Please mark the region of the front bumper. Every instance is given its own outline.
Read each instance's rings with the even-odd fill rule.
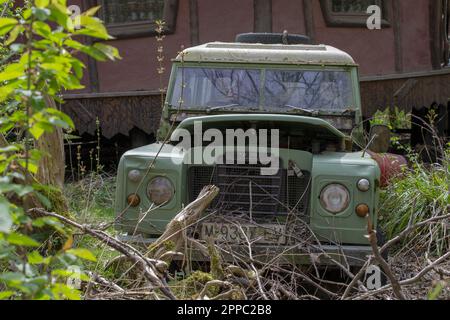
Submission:
[[[249,249],[247,245],[234,245],[218,244],[218,249],[223,260],[230,263],[243,262],[248,262],[251,260],[255,263],[268,264],[266,263],[285,264],[307,265],[326,266],[336,266],[336,262],[346,266],[360,267],[364,265],[369,256],[373,254],[370,246],[366,246],[344,245],[340,246],[336,245],[311,245],[307,247],[303,245],[299,246],[252,245],[252,259],[250,259]],[[119,236],[122,241],[148,245],[157,239],[152,238],[144,238],[141,236]],[[200,251],[196,249],[190,249],[187,254],[191,261],[210,261],[210,256],[204,254]]]

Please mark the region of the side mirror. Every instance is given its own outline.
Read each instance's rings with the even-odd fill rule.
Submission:
[[[369,150],[375,153],[387,153],[389,149],[390,145],[391,134],[390,130],[387,126],[383,125],[376,125],[371,128],[369,136],[370,137],[369,141],[369,145],[367,147]]]

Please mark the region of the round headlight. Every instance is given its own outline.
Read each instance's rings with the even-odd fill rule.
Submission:
[[[322,189],[320,196],[320,201],[323,208],[329,212],[335,214],[341,213],[348,208],[350,200],[350,195],[346,187],[340,184],[330,184]]]
[[[362,179],[358,181],[357,186],[360,191],[365,192],[369,191],[370,189],[370,181],[366,179]]]
[[[140,182],[141,178],[141,174],[139,170],[131,170],[128,174],[128,179],[133,182]]]
[[[170,180],[164,177],[157,177],[152,179],[148,185],[147,190],[147,194],[149,198],[153,203],[157,205],[161,205],[169,202],[172,198],[174,194],[174,188]]]

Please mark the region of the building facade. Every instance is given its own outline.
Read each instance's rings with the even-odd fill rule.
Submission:
[[[171,61],[182,48],[213,41],[234,41],[236,34],[248,32],[284,32],[308,35],[314,44],[327,44],[348,52],[360,66],[363,113],[368,118],[377,110],[396,105],[406,110],[437,105],[446,114],[450,97],[449,24],[450,0],[211,0],[72,0],[69,4],[78,5],[84,10],[101,4],[99,15],[105,22],[109,31],[116,39],[107,42],[118,48],[123,59],[115,62],[97,62],[84,57],[87,70],[84,81],[86,89],[65,94],[64,110],[73,118],[79,133],[94,135],[97,127],[96,120],[100,121],[102,135],[109,139],[119,134],[139,140],[144,136],[153,137],[158,127],[161,113],[161,90],[167,85]],[[165,20],[163,75],[158,74],[159,62],[157,58],[158,43],[155,38],[155,20]],[[378,5],[382,12],[381,29],[370,30],[367,26],[367,8],[371,5]]]

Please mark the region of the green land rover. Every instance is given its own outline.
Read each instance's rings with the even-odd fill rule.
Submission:
[[[252,258],[270,259],[279,254],[300,264],[328,264],[331,258],[357,266],[365,262],[371,248],[366,236],[369,216],[376,228],[381,170],[372,152],[364,149],[369,139],[364,140],[358,72],[358,66],[350,55],[331,46],[300,43],[295,44],[264,42],[259,37],[258,41],[214,42],[186,49],[174,60],[157,142],[125,153],[118,167],[116,204],[117,228],[126,238],[150,241],[160,236],[171,219],[196,198],[204,186],[215,185],[220,189],[219,194],[196,224],[189,226],[187,234],[199,241],[214,241],[221,247],[249,256],[248,247],[252,247]],[[253,140],[264,150],[272,161],[261,163],[260,153],[250,152],[256,147],[240,143]],[[184,147],[180,147],[180,136],[175,132],[183,132]]]

